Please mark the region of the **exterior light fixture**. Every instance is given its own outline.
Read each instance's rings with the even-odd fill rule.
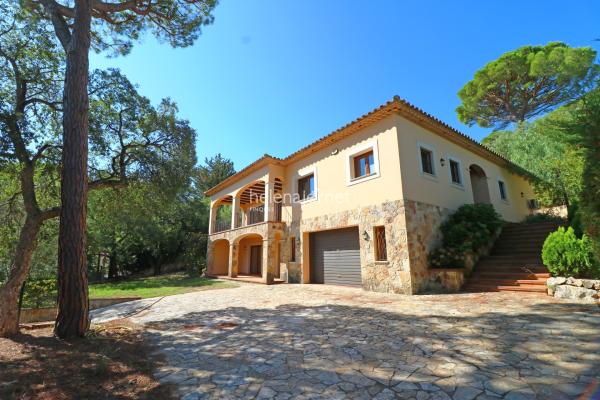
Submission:
[[[441,158],[440,161],[441,166],[444,167],[445,165],[445,161],[447,161],[443,158]]]
[[[520,192],[521,198],[524,198],[524,192]]]
[[[300,238],[298,237],[297,236],[296,241],[297,246],[300,246],[301,242]]]
[[[364,230],[362,235],[364,240],[367,241],[369,241],[370,237],[367,231],[365,230]]]
[[[337,155],[339,153],[339,149],[335,148],[337,149],[332,150],[331,155]]]

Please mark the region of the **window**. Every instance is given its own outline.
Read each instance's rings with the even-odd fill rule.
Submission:
[[[499,180],[498,182],[500,194],[501,199],[505,201],[507,201],[507,195],[505,183],[504,181]]]
[[[460,163],[456,160],[450,159],[449,163],[450,169],[451,180],[452,184],[458,185],[461,186],[463,185],[462,180],[462,176],[460,167]]]
[[[375,250],[375,261],[387,261],[387,249],[386,245],[385,226],[378,226],[374,228]]]
[[[295,262],[296,260],[296,244],[295,237],[291,237],[290,240],[290,262]]]
[[[368,152],[358,155],[353,158],[353,166],[354,166],[352,179],[354,179],[370,175],[375,173],[374,162],[374,155],[372,150],[368,151]]]
[[[306,176],[299,179],[298,182],[298,191],[299,199],[302,200],[310,199],[315,197],[314,174],[311,174]]]
[[[347,154],[346,163],[346,182],[347,186],[358,184],[373,179],[378,178],[380,174],[378,152],[378,144],[376,140],[372,140],[353,147]]]
[[[433,155],[433,151],[424,147],[420,146],[421,168],[422,172],[431,175],[435,175],[435,172],[433,160],[434,159]]]

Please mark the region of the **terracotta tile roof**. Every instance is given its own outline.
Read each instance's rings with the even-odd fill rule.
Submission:
[[[206,191],[206,195],[212,195],[232,183],[246,176],[251,172],[268,164],[287,165],[342,139],[393,114],[397,114],[475,153],[501,166],[509,168],[515,172],[530,178],[535,178],[534,176],[504,157],[476,141],[467,135],[461,132],[421,109],[395,95],[393,99],[327,135],[302,148],[282,159],[266,154],[234,175],[212,188]]]

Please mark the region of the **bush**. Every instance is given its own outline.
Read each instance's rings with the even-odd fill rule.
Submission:
[[[455,248],[449,247],[442,247],[435,250],[430,254],[429,258],[429,262],[430,266],[438,268],[445,267],[450,267],[461,268],[465,266],[465,252]]]
[[[470,204],[462,206],[442,224],[441,229],[444,239],[443,238],[444,247],[452,247],[464,251],[476,251],[490,242],[495,232],[501,227],[503,223],[500,217],[491,205],[483,204]]]
[[[465,257],[468,252],[475,252],[490,243],[495,233],[503,224],[500,215],[494,210],[493,206],[485,204],[468,204],[462,206],[443,223],[440,228],[443,235],[443,246],[430,254],[429,261],[431,266],[440,267],[450,266],[453,267],[463,267]]]
[[[543,261],[553,276],[593,277],[598,276],[598,270],[594,263],[593,248],[592,243],[587,235],[583,235],[581,239],[578,239],[573,228],[569,227],[566,231],[564,227],[560,227],[558,230],[550,234],[545,240],[542,251],[542,257]]]
[[[188,232],[185,236],[183,247],[183,251],[181,255],[180,260],[184,263],[186,270],[190,275],[195,276],[201,275],[205,267],[208,238],[208,235],[204,233],[198,233]]]
[[[57,283],[56,279],[40,279],[38,280],[31,280],[26,282],[25,290],[24,294],[22,308],[31,308],[50,307],[56,305],[57,295]]]

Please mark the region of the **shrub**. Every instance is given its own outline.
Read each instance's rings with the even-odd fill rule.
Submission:
[[[497,230],[501,227],[503,223],[500,217],[491,205],[483,204],[468,204],[462,206],[441,225],[441,229],[444,238],[443,241],[444,247],[449,247],[458,249],[464,251],[475,251],[488,244]]]
[[[597,266],[594,265],[593,247],[591,241],[587,235],[583,235],[581,239],[578,239],[573,228],[569,227],[566,231],[564,227],[560,227],[558,230],[550,234],[545,240],[542,251],[542,257],[543,261],[553,276],[593,277],[598,275]]]
[[[495,233],[503,224],[500,215],[494,210],[493,206],[485,204],[468,204],[462,206],[443,223],[440,228],[443,235],[443,246],[430,254],[429,259],[430,265],[436,267],[464,267],[465,257],[468,252],[475,252],[490,243]]]
[[[54,306],[56,304],[57,294],[57,283],[56,279],[40,279],[38,280],[30,280],[26,282],[25,290],[23,298],[23,308],[34,308]]]
[[[453,267],[460,268],[464,267],[465,263],[465,256],[464,251],[455,248],[447,247],[442,247],[435,250],[430,254],[429,259],[429,265],[436,268],[447,267]]]

